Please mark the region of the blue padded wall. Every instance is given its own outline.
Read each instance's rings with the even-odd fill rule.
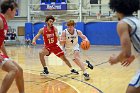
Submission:
[[[43,22],[37,22],[39,23],[35,23],[33,29],[34,36],[37,34],[40,29],[41,28],[45,26],[46,24]],[[44,44],[43,38],[42,35],[36,40],[36,44]]]
[[[25,39],[30,38],[32,41],[33,37],[33,24],[31,22],[27,22],[26,24],[25,22]]]
[[[86,23],[85,26],[85,34],[88,38],[92,46],[93,45],[120,45],[120,42],[116,29],[117,22],[88,22],[90,23]]]
[[[90,22],[85,24],[84,22],[77,22],[75,28],[81,30],[83,33],[84,34],[87,36],[92,46],[93,45],[120,45],[120,41],[116,30],[117,22]],[[44,27],[44,25],[47,25],[43,22],[39,22],[34,24],[30,23],[25,23],[25,39],[27,36],[28,33],[31,39],[38,33],[38,32],[40,28]],[[42,36],[40,36],[38,40],[35,42],[38,44],[42,44],[44,43],[43,40]],[[63,31],[66,27],[66,22],[65,22],[63,24],[62,22]],[[81,42],[81,38],[79,38],[79,43]]]

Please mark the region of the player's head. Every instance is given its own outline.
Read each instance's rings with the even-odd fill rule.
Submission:
[[[46,16],[45,22],[46,22],[49,27],[52,27],[53,25],[53,21],[54,23],[55,19],[53,16]]]
[[[70,20],[67,22],[67,26],[68,30],[73,31],[75,26],[75,24],[74,20]]]
[[[110,0],[109,5],[110,9],[111,9],[115,12],[117,12],[117,15],[120,20],[122,18],[120,17],[128,16],[132,15],[136,10],[137,12],[140,7],[140,0]]]
[[[1,13],[7,15],[9,19],[15,18],[13,17],[15,16],[18,5],[17,4],[14,0],[6,0],[2,2],[1,5]]]

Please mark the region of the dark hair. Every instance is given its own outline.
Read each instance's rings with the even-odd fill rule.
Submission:
[[[5,14],[8,9],[11,8],[12,11],[13,9],[18,7],[17,3],[13,0],[5,0],[7,1],[3,1],[1,5],[1,13]]]
[[[46,16],[45,22],[48,22],[49,19],[53,19],[51,20],[55,21],[55,18],[54,17],[50,15],[51,16]]]
[[[139,10],[138,9],[140,8],[140,0],[110,0],[109,5],[110,9],[112,9],[115,13],[115,11],[121,13],[125,15],[130,15],[134,14],[132,13]]]

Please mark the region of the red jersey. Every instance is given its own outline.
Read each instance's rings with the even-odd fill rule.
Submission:
[[[3,23],[3,27],[4,28],[0,29],[0,48],[3,43],[4,42],[6,33],[7,33],[8,27],[5,17],[1,14],[0,15],[1,20],[2,18]]]
[[[54,27],[52,27],[50,31],[48,30],[47,26],[45,27],[44,28],[43,36],[45,47],[48,47],[46,48],[51,47],[57,45],[56,42],[57,44],[57,37],[55,33]]]

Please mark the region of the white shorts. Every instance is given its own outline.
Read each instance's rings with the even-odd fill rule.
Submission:
[[[138,88],[136,87],[140,87],[140,70],[139,70],[132,79],[129,84],[129,86],[132,86]]]
[[[2,66],[8,61],[12,59],[9,58],[4,58],[4,61],[0,62],[0,68],[2,68]]]
[[[140,87],[140,69],[138,69],[138,71],[136,72],[135,76],[132,78],[132,80],[130,81],[129,86],[132,86],[137,88],[137,87]],[[132,47],[132,54],[134,54],[136,58],[137,61],[140,62],[140,53],[136,52],[135,49]],[[140,63],[138,63],[138,68],[140,68]],[[133,45],[132,45],[133,46]]]
[[[76,51],[80,51],[79,46],[79,44],[76,45],[72,47],[66,47],[63,49],[66,57],[72,59],[73,61],[74,57],[74,52]]]

